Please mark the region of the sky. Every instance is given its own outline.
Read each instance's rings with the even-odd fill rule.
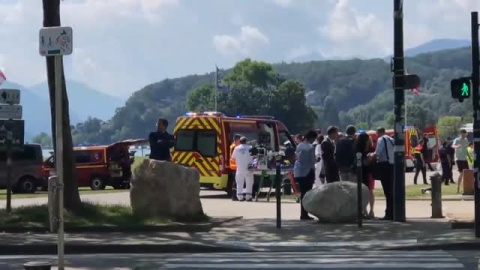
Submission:
[[[356,57],[363,58],[384,57],[392,53],[393,41],[393,0],[65,0],[61,2],[61,25],[73,27],[73,54],[64,57],[66,77],[86,84],[104,93],[125,98],[148,84],[171,78],[192,74],[203,74],[214,71],[215,63],[221,68],[230,68],[238,61],[248,57],[268,62],[297,61],[304,59],[339,59]],[[0,68],[10,81],[27,86],[35,85],[46,81],[45,59],[38,54],[39,32],[42,25],[42,0],[0,0]],[[470,11],[480,10],[480,0],[404,0],[405,26],[405,47],[410,48],[438,38],[470,39]]]

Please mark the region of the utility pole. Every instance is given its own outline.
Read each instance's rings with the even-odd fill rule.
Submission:
[[[405,140],[403,124],[404,123],[403,112],[405,97],[404,89],[405,89],[404,51],[403,42],[403,0],[394,0],[394,59],[393,68],[394,76],[393,80],[394,94],[394,105],[395,123],[394,130],[395,134],[394,161],[394,220],[402,222],[406,221],[405,194],[405,174],[404,170],[405,166]]]
[[[479,88],[479,78],[480,74],[479,57],[480,59],[479,50],[479,35],[478,12],[472,12],[471,15],[472,46],[472,90],[473,112],[474,124],[473,122],[474,148],[475,153],[474,164],[474,174],[475,179],[474,184],[475,216],[475,236],[480,238],[480,175],[478,171],[480,167],[480,119],[478,114],[480,107],[479,101],[480,97]],[[463,87],[467,88],[468,86]]]

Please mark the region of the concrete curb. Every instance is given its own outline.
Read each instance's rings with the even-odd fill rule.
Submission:
[[[480,248],[480,242],[453,242],[449,243],[444,243],[424,244],[422,243],[411,245],[402,246],[389,248],[385,248],[382,250],[403,250],[407,251],[412,250],[410,251],[421,250],[475,250],[479,250]]]
[[[103,253],[126,254],[163,253],[203,253],[226,252],[255,252],[255,249],[241,246],[215,245],[183,243],[185,244],[138,245],[99,245],[67,244],[65,247],[65,254],[99,254]],[[57,254],[57,245],[47,244],[49,245],[0,245],[0,255],[53,255]]]
[[[131,227],[103,226],[65,226],[65,232],[70,233],[127,233],[150,232],[209,232],[212,228],[220,226],[226,223],[244,218],[240,216],[238,217],[218,218],[212,219],[211,222],[192,224],[175,222],[165,225],[156,225],[148,226],[150,225]],[[50,229],[47,227],[0,227],[0,232],[7,233],[50,233]]]

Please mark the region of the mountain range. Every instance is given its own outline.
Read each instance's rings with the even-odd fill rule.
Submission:
[[[67,85],[70,107],[70,116],[72,125],[85,121],[89,117],[94,117],[104,120],[108,120],[113,117],[119,108],[125,105],[124,99],[108,95],[83,83],[70,80],[68,80]],[[22,94],[21,99],[21,105],[23,105],[24,118],[26,123],[26,141],[31,140],[32,137],[42,132],[50,133],[50,103],[48,93],[48,87],[47,82],[28,87],[12,82],[6,81],[0,88],[11,88],[20,89]],[[452,39],[436,39],[416,47],[405,50],[405,55],[410,57],[432,52],[470,46],[470,40]],[[316,53],[312,53],[292,60],[294,62],[305,62],[323,60],[322,56]],[[299,75],[291,78],[300,78],[303,76]],[[140,92],[136,92],[131,96],[133,97]],[[151,86],[147,86],[143,89],[147,89]],[[282,69],[277,65],[280,70]]]
[[[82,83],[74,81],[67,81],[67,86],[70,109],[70,117],[72,125],[85,121],[89,117],[94,117],[104,120],[108,120],[114,115],[116,108],[121,107],[125,101],[118,97],[110,96],[92,88]],[[5,81],[0,88],[5,89],[19,89],[21,92],[21,104],[23,108],[23,118],[25,121],[25,140],[29,141],[36,135],[42,132],[51,133],[50,104],[48,90],[48,83],[44,83],[28,87],[13,82]]]

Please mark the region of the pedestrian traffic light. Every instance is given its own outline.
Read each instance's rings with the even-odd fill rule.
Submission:
[[[421,81],[419,76],[415,74],[404,75],[405,82],[404,80],[405,86],[404,84],[404,89],[414,89],[420,86]]]
[[[457,99],[461,102],[465,99],[470,97],[471,95],[471,87],[472,89],[471,82],[471,77],[462,77],[464,78],[455,79],[451,81],[451,92],[452,98]]]

